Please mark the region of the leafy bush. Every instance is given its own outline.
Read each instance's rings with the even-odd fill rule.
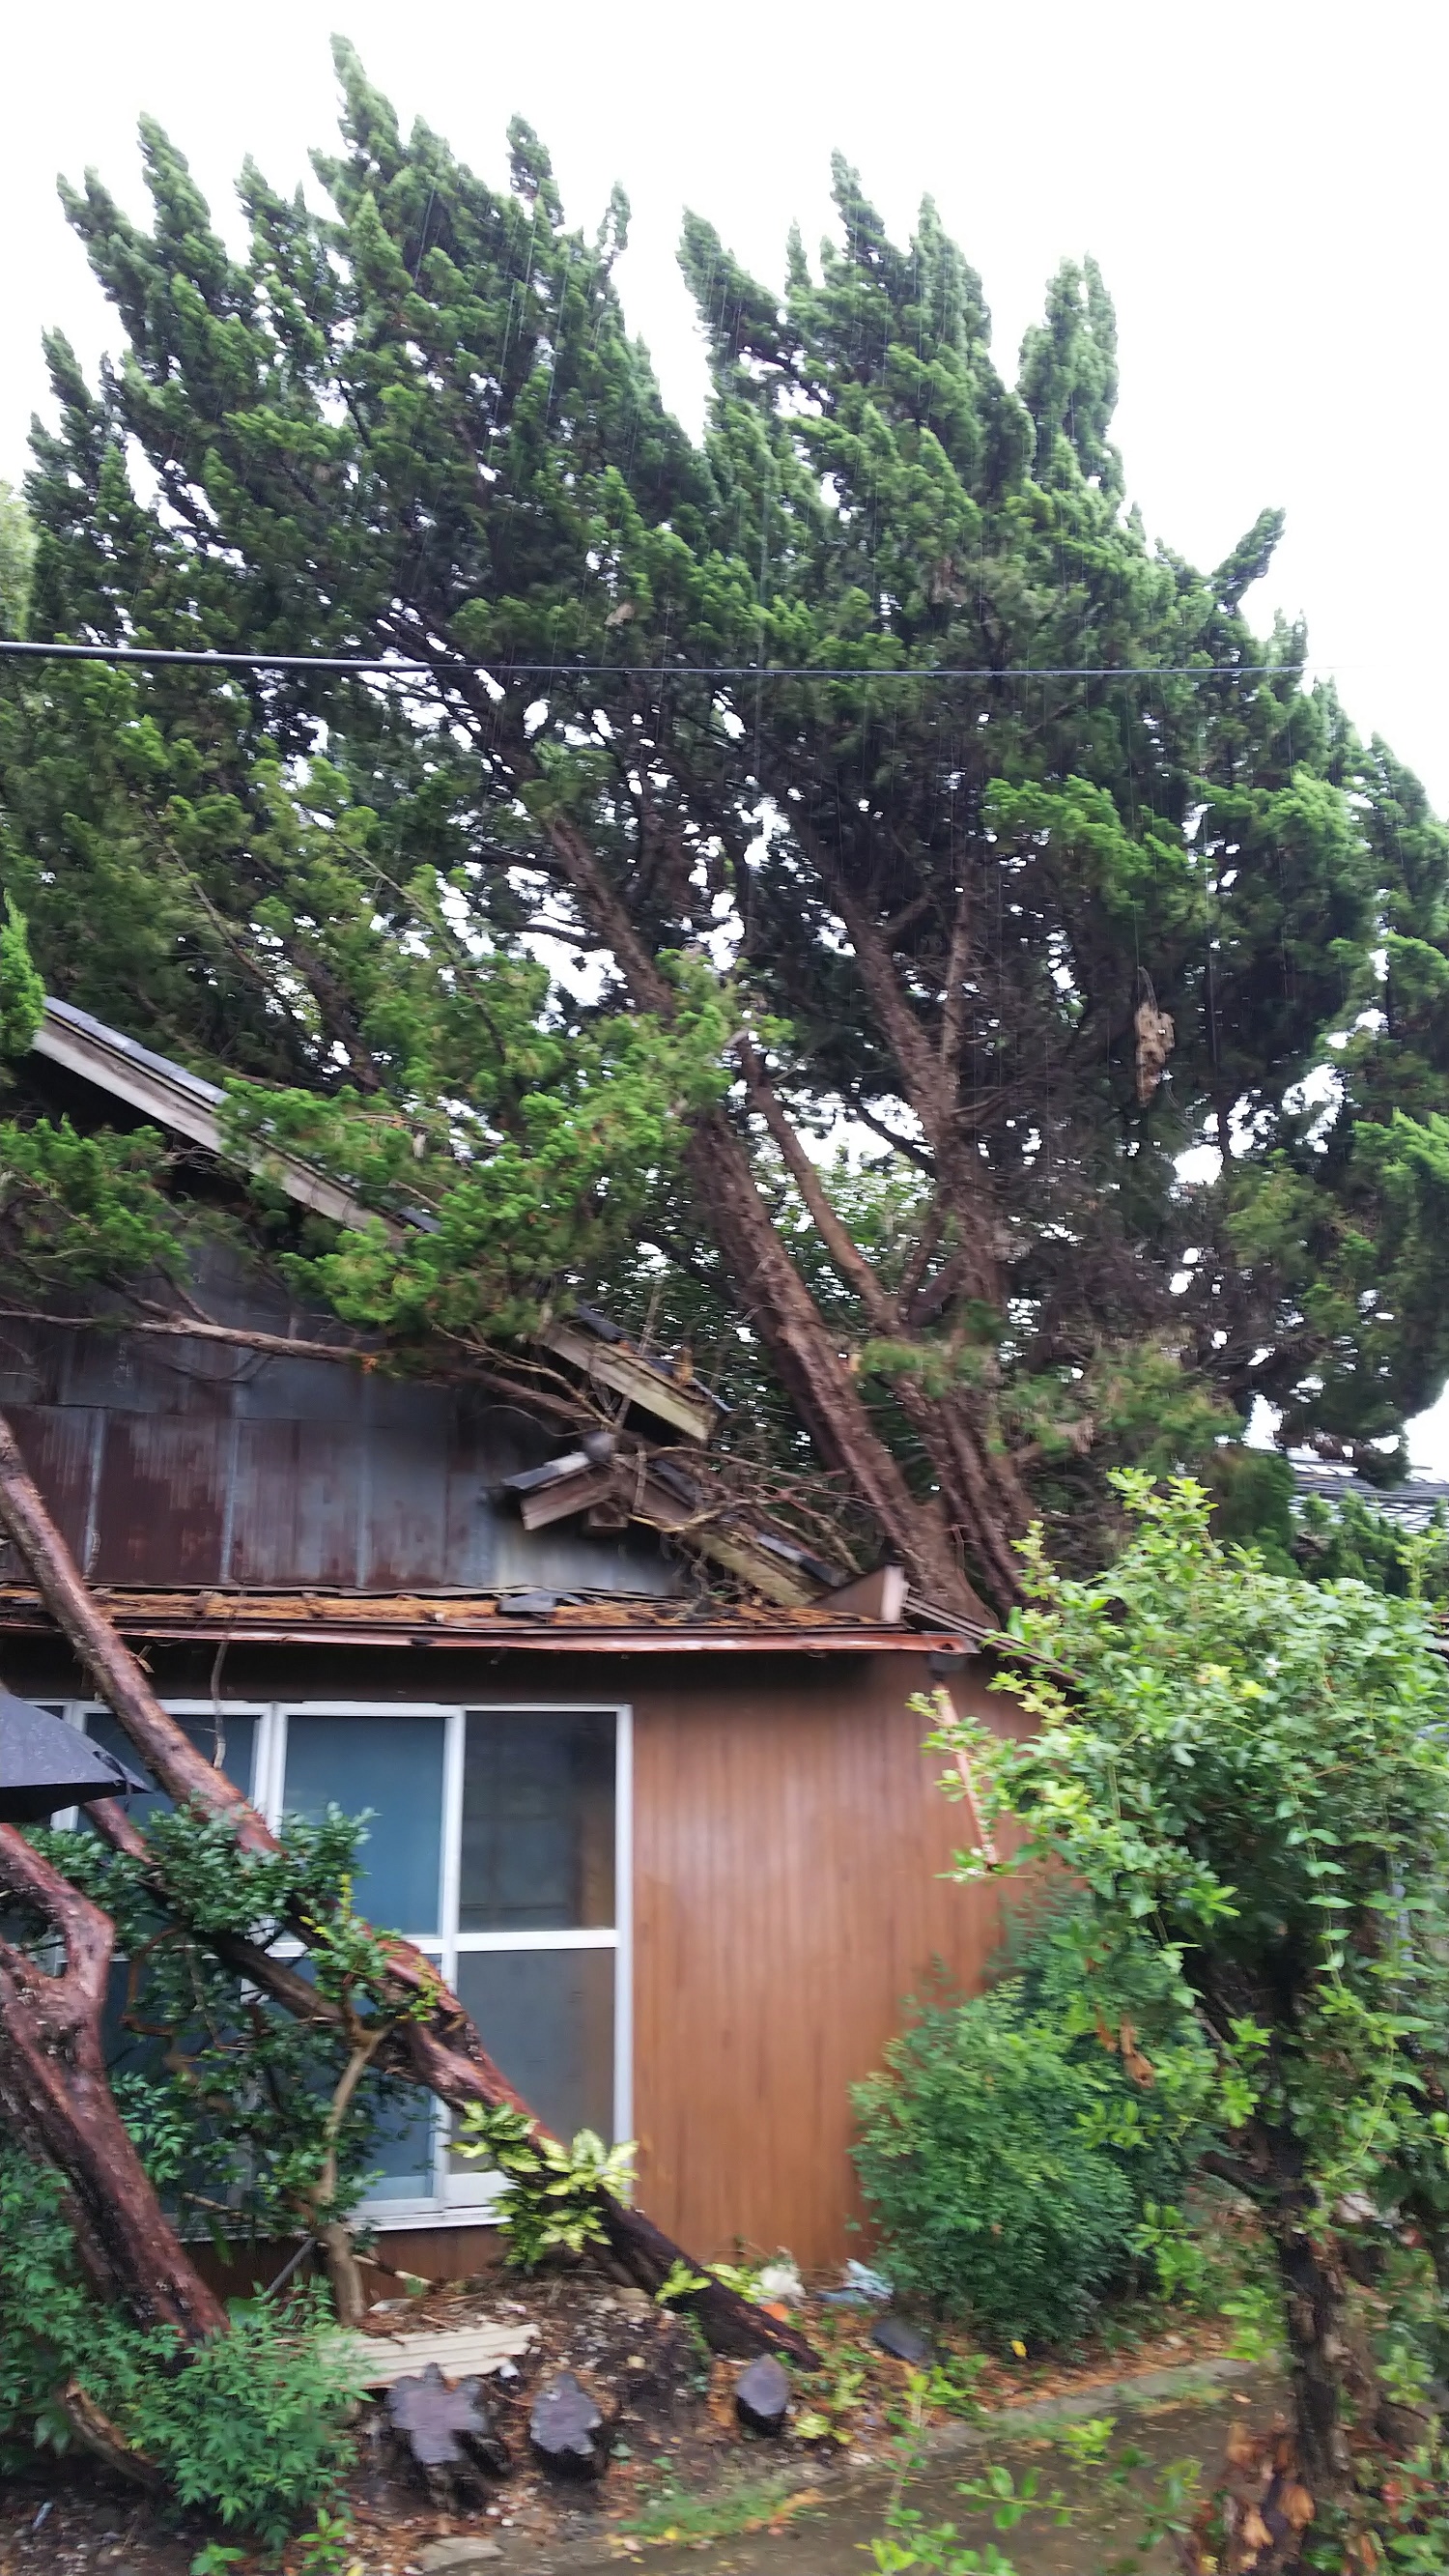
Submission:
[[[508,2186],[496,2209],[498,2223],[507,2240],[510,2261],[531,2272],[552,2255],[580,2255],[588,2245],[605,2245],[607,2236],[599,2206],[601,2192],[622,2195],[630,2187],[635,2149],[632,2141],[608,2148],[595,2131],[578,2131],[569,2148],[537,2131],[525,2115],[506,2106],[468,2105],[459,2122],[454,2152],[500,2171]]]
[[[941,1995],[914,2006],[914,2025],[886,2049],[886,2069],[855,2090],[861,2133],[854,2157],[894,2280],[946,2311],[966,2311],[996,2341],[1060,2339],[1079,2329],[1095,2301],[1141,2257],[1147,2211],[1160,2234],[1173,2229],[1183,2182],[1202,2141],[1201,2117],[1212,2079],[1208,2051],[1182,2006],[1174,1979],[1147,1943],[1123,1943],[1110,1958],[1086,1908],[1076,1899],[1040,1900],[1010,1926],[1001,1959],[1008,1972],[990,1993],[970,2001]]]
[[[861,2134],[854,2152],[863,2190],[879,2222],[887,2266],[899,2287],[921,2293],[946,2312],[967,2312],[994,2341],[1058,2340],[1080,2325],[1098,2294],[1122,2267],[1135,2211],[1132,2189],[1119,2163],[1087,2133],[1101,2096],[1090,2071],[1075,2062],[1055,2022],[1023,2012],[1021,1988],[1014,1982],[971,2002],[925,2006],[911,2030],[888,2045],[886,2070],[854,2089]]]
[[[359,2389],[320,2292],[276,2310],[262,2302],[233,2306],[230,2328],[188,2353],[170,2328],[145,2331],[93,2298],[80,2275],[59,2178],[9,2146],[0,2143],[0,2473],[38,2446],[66,2447],[71,2431],[56,2393],[73,2379],[113,2422],[131,2447],[155,2462],[177,2497],[277,2544],[300,2515],[331,2495],[353,2452],[345,2421]]]
[[[1129,2181],[1139,2219],[1153,2203],[1173,2216],[1193,2166],[1210,2141],[1215,2067],[1211,2048],[1177,1976],[1155,1945],[1139,1935],[1106,1937],[1088,1902],[1073,1894],[1035,1894],[1024,1910],[1008,1913],[1000,1974],[1018,1982],[1024,2012],[1051,2021],[1074,2063],[1090,2074],[1095,2104],[1086,2124],[1090,2142],[1106,2147]]]

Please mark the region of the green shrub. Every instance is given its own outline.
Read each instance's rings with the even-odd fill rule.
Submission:
[[[96,2301],[81,2278],[57,2176],[0,2142],[0,2474],[38,2446],[66,2447],[70,2429],[54,2393],[73,2376],[137,2450],[155,2462],[180,2503],[197,2506],[272,2543],[281,2542],[298,2517],[332,2494],[354,2448],[345,2423],[359,2390],[320,2291],[276,2309],[261,2301],[233,2305],[229,2329],[187,2354],[172,2329],[143,2331],[118,2311]]]
[[[1037,1896],[1025,1909],[1008,1915],[999,1961],[1002,1977],[1018,1982],[1024,2014],[1049,2021],[1074,2062],[1091,2077],[1095,2105],[1087,2121],[1091,2141],[1106,2147],[1129,2181],[1139,2219],[1151,2203],[1172,2210],[1181,2199],[1188,2176],[1212,2137],[1213,2056],[1204,2032],[1161,1952],[1143,1938],[1109,1943],[1087,1905],[1072,1895]],[[1127,2063],[1142,2058],[1150,2070],[1150,2082],[1135,2081]]]
[[[1015,1981],[972,2001],[924,2006],[912,2028],[887,2046],[886,2068],[853,2091],[861,2132],[853,2155],[880,2231],[883,2258],[894,2282],[946,2313],[965,2313],[994,2342],[1057,2341],[1079,2328],[1102,2290],[1124,2268],[1135,2211],[1133,2191],[1119,2163],[1088,2134],[1100,2098],[1091,2071],[1075,2063],[1057,2024],[1023,2012],[1020,1986]]]
[[[994,2340],[1059,2340],[1079,2329],[1101,2295],[1140,2264],[1148,2209],[1159,2234],[1173,2226],[1186,2177],[1205,2140],[1202,2120],[1211,2080],[1209,2054],[1166,1968],[1147,1944],[1128,1944],[1108,1956],[1084,1906],[1071,1896],[1050,1902],[1040,1898],[1010,1923],[1000,1959],[1008,1973],[987,1995],[971,2000],[939,1995],[913,2007],[914,2023],[886,2052],[886,2068],[854,2091],[861,2133],[854,2157],[893,2279],[946,2312],[966,2312]]]

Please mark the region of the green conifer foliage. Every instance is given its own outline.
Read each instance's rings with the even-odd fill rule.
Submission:
[[[421,124],[408,137],[342,45],[343,126],[321,215],[245,170],[251,249],[233,261],[169,138],[142,129],[154,220],[137,227],[93,175],[66,203],[125,333],[122,360],[93,392],[61,338],[50,351],[61,425],[37,438],[32,628],[40,635],[419,659],[431,673],[404,688],[332,673],[25,671],[0,694],[0,863],[51,983],[176,1055],[256,1083],[238,1117],[276,1120],[380,1191],[409,1151],[444,1231],[425,1256],[369,1239],[327,1247],[319,1279],[350,1313],[420,1346],[439,1331],[495,1336],[585,1287],[719,1360],[746,1401],[732,1435],[778,1469],[810,1451],[935,1597],[1011,1596],[1014,1534],[1041,1508],[1064,1551],[1099,1549],[1111,1467],[1200,1460],[1266,1395],[1294,1435],[1381,1470],[1406,1416],[1433,1397],[1449,1363],[1443,1272],[1449,853],[1416,783],[1302,676],[1303,632],[1255,636],[1241,609],[1281,524],[1269,511],[1211,574],[1147,544],[1109,437],[1118,363],[1111,300],[1091,261],[1059,270],[1012,387],[995,365],[982,286],[926,201],[910,244],[894,245],[851,168],[835,165],[837,232],[814,261],[791,239],[783,293],[751,279],[698,215],[682,239],[712,371],[703,450],[668,416],[611,281],[628,214],[617,194],[593,236],[567,227],[544,146],[516,123],[508,188],[490,189]]]
[[[33,534],[23,501],[6,482],[0,479],[0,633],[12,637],[25,636],[34,548]]]

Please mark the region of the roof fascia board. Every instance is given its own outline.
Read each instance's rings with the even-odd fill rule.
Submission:
[[[45,1016],[32,1042],[36,1053],[102,1088],[174,1133],[180,1134],[221,1160],[240,1159],[225,1144],[217,1111],[226,1095],[188,1075],[180,1078],[164,1062],[82,1015],[65,1012],[47,998]],[[260,1148],[240,1158],[256,1175],[274,1180],[290,1198],[337,1223],[358,1226],[372,1214],[363,1202],[296,1157]],[[389,1230],[400,1236],[402,1229],[389,1224]]]
[[[88,1081],[221,1160],[241,1160],[253,1173],[278,1185],[292,1200],[337,1223],[353,1227],[380,1221],[394,1241],[410,1229],[376,1210],[296,1156],[260,1146],[238,1157],[225,1142],[218,1113],[226,1094],[86,1015],[47,996],[44,1017],[33,1041],[35,1053]],[[622,1342],[611,1345],[561,1319],[536,1338],[540,1345],[697,1443],[709,1442],[718,1408],[710,1396],[677,1383]]]

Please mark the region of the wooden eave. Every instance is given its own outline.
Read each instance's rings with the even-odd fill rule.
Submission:
[[[640,1598],[561,1600],[551,1610],[513,1609],[504,1595],[187,1590],[92,1587],[96,1605],[121,1634],[143,1641],[463,1648],[511,1652],[662,1654],[699,1653],[931,1653],[971,1651],[953,1629],[919,1629],[831,1614],[825,1605],[728,1608]],[[55,1624],[34,1586],[0,1585],[0,1633],[55,1634]]]

